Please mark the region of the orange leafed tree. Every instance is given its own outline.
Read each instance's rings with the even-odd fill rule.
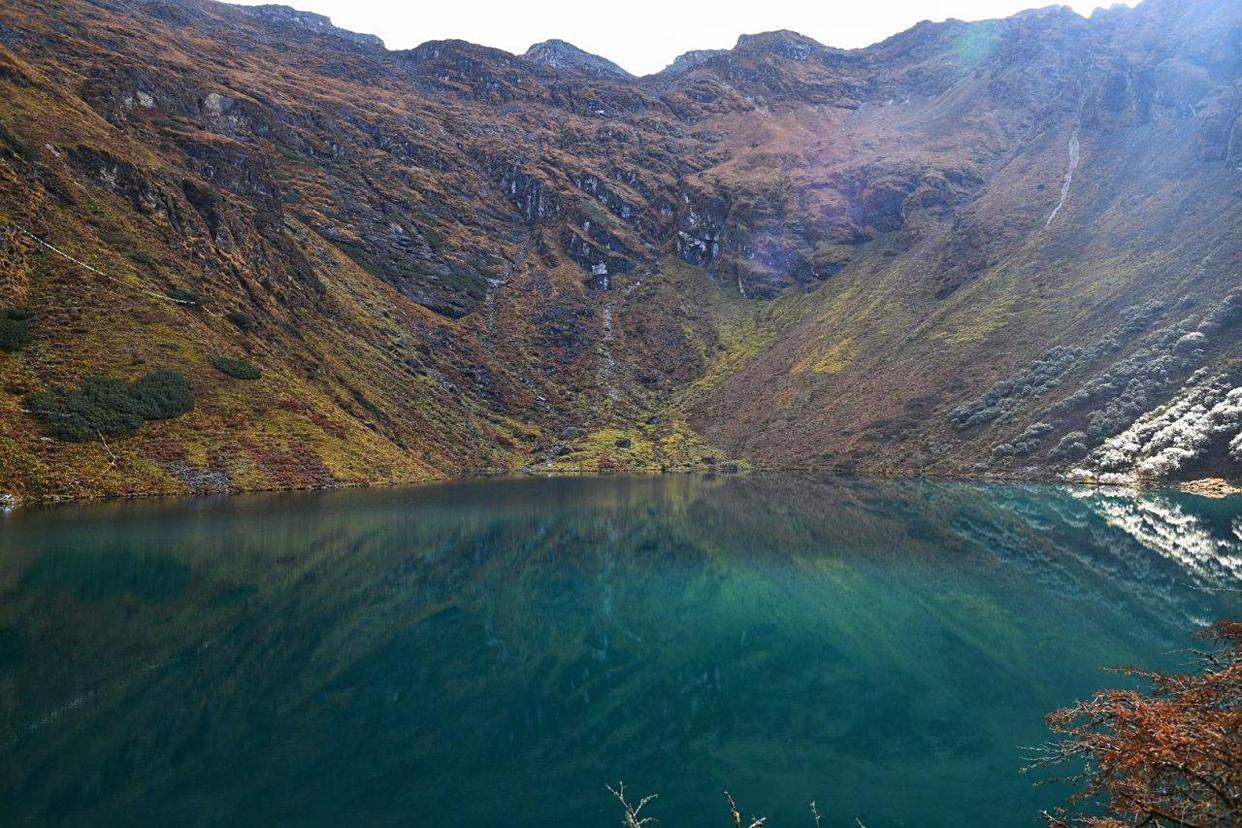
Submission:
[[[1200,633],[1210,646],[1198,654],[1204,663],[1200,673],[1172,674],[1123,667],[1120,672],[1146,680],[1149,691],[1103,690],[1087,701],[1050,713],[1047,722],[1058,738],[1039,749],[1030,767],[1073,767],[1080,771],[1068,779],[1082,786],[1065,808],[1043,814],[1053,828],[1081,825],[1108,828],[1131,826],[1185,826],[1193,828],[1242,827],[1242,621],[1221,621]]]

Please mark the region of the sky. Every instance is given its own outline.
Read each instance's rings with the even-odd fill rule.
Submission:
[[[337,27],[380,36],[390,49],[409,48],[429,40],[458,38],[520,54],[532,43],[556,37],[608,58],[638,76],[657,72],[681,53],[694,49],[732,47],[739,34],[792,28],[829,46],[852,48],[869,45],[926,19],[938,21],[950,18],[973,20],[1007,16],[1023,9],[1051,5],[1049,0],[776,0],[427,0],[240,0],[247,5],[277,2],[330,16]],[[1113,0],[1067,0],[1064,4],[1087,16],[1097,6],[1110,5]]]

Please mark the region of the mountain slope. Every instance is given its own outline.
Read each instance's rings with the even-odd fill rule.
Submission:
[[[398,51],[283,6],[249,9],[196,0],[123,3],[59,0],[0,8],[0,309],[18,315],[28,342],[0,355],[0,490],[24,498],[407,481],[495,468],[569,470],[706,467],[724,455],[772,466],[820,466],[868,472],[1124,475],[1171,446],[1186,450],[1165,474],[1239,474],[1229,443],[1240,424],[1224,398],[1238,384],[1242,166],[1239,8],[1226,0],[1153,1],[1084,18],[1059,8],[977,23],[925,23],[865,50],[836,51],[789,31],[741,37],[736,47],[641,80],[602,70],[567,43],[520,57],[454,40]],[[179,370],[194,390],[194,411],[96,441],[62,442],[31,396],[101,375],[131,382],[154,370]],[[1225,408],[1182,436],[1148,440],[1120,461],[1105,442],[1160,405],[1195,394]],[[221,356],[242,357],[262,370],[260,380],[238,380],[212,365]]]

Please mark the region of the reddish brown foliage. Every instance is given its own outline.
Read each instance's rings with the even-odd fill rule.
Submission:
[[[1222,621],[1200,633],[1214,648],[1201,654],[1205,667],[1200,674],[1168,674],[1127,667],[1120,672],[1149,681],[1150,691],[1118,690],[1100,691],[1091,700],[1050,713],[1047,723],[1060,738],[1044,747],[1032,767],[1081,765],[1082,771],[1071,779],[1084,785],[1071,799],[1068,808],[1045,814],[1050,826],[1193,826],[1207,828],[1242,825],[1242,622]],[[1091,803],[1102,805],[1103,815],[1079,813],[1084,806],[1091,810]]]

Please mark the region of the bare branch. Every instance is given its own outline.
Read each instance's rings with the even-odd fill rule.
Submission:
[[[752,816],[750,822],[744,825],[742,813],[738,809],[730,793],[725,790],[724,795],[729,805],[731,817],[735,828],[761,828],[766,825],[766,817],[760,818]]]
[[[619,781],[616,789],[606,784],[606,788],[621,804],[625,812],[625,817],[623,824],[628,828],[641,828],[647,825],[653,825],[658,821],[652,817],[641,817],[641,811],[646,805],[657,798],[655,794],[644,797],[634,806],[626,798],[624,781]]]

